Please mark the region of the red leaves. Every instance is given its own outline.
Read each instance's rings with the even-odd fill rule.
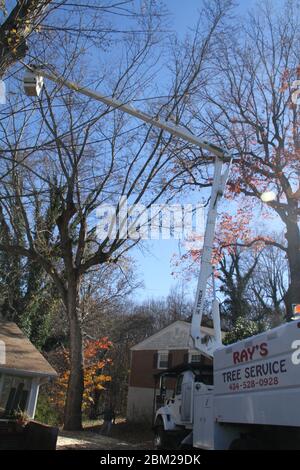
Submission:
[[[84,356],[86,360],[90,359],[91,360],[96,357],[99,352],[100,351],[104,350],[108,350],[112,345],[112,344],[108,339],[108,337],[104,337],[99,340],[87,340],[85,341],[85,345]]]
[[[227,186],[228,190],[234,193],[239,194],[241,191],[240,184],[239,182],[229,181],[227,184]]]
[[[289,87],[290,71],[287,69],[285,69],[282,74],[281,77],[281,85],[279,89],[279,92],[282,93],[288,89],[289,89]]]

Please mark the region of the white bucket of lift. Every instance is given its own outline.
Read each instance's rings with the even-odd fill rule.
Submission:
[[[32,72],[28,70],[25,74],[24,76],[23,83],[25,94],[28,96],[39,96],[42,90],[43,86],[43,77],[39,75],[37,75]]]

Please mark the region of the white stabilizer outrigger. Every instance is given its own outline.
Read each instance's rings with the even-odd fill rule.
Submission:
[[[210,151],[215,157],[215,164],[212,188],[203,245],[200,270],[198,281],[196,297],[192,320],[191,331],[191,336],[194,341],[195,348],[211,357],[215,349],[222,344],[219,307],[219,303],[216,297],[214,288],[214,298],[212,307],[212,311],[215,335],[215,343],[206,342],[201,332],[201,325],[204,307],[204,302],[208,279],[213,273],[212,260],[212,255],[213,245],[217,215],[217,209],[218,203],[223,194],[229,171],[232,157],[228,151],[209,142],[203,141],[183,127],[160,118],[151,116],[117,100],[68,80],[58,75],[35,66],[26,66],[27,70],[24,77],[24,89],[26,94],[30,96],[39,96],[43,85],[43,78],[46,78],[58,84],[103,103],[115,109],[118,109],[146,123],[150,124],[182,139],[202,149]],[[223,164],[226,164],[226,169],[222,172]]]

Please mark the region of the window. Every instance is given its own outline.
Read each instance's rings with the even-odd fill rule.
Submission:
[[[201,354],[193,353],[190,354],[190,358],[189,362],[192,363],[200,363],[201,361]]]
[[[15,411],[25,411],[27,404],[29,396],[31,385],[31,379],[27,378],[8,375],[1,375],[1,382],[2,386],[0,392],[0,417],[8,418],[13,415]]]
[[[168,365],[169,353],[164,351],[165,352],[158,352],[158,357],[157,368],[160,369],[167,369],[168,367]]]

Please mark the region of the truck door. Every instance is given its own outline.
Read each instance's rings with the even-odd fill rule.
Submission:
[[[181,413],[182,393],[182,385],[184,374],[180,374],[177,379],[176,386],[174,394],[174,399],[172,409],[172,413],[174,421],[177,425],[181,423]]]
[[[182,383],[182,392],[181,413],[181,418],[182,422],[187,424],[192,422],[193,400],[193,387],[194,383],[191,381],[187,382]]]
[[[194,401],[194,415],[193,438],[193,443],[194,447],[205,449],[214,449],[214,431],[213,408],[213,399],[212,388],[205,387],[200,384],[196,384],[195,388]]]
[[[194,381],[194,374],[190,371],[186,371],[179,375],[177,381],[171,411],[174,422],[179,425],[191,423],[193,418],[192,409],[192,400]]]

